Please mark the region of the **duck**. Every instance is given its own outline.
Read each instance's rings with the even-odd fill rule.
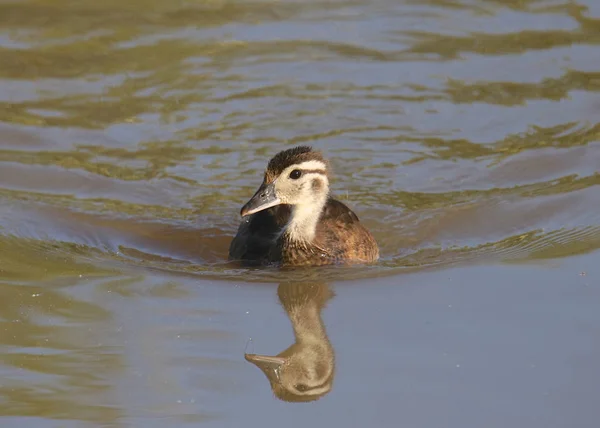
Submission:
[[[335,376],[335,353],[327,334],[322,318],[321,313],[330,299],[334,297],[334,293],[328,285],[323,283],[299,283],[281,283],[277,291],[280,302],[290,319],[294,332],[295,342],[285,350],[274,356],[250,353],[244,353],[245,360],[253,364],[261,370],[267,378],[276,397],[283,401],[292,402],[305,402],[316,401],[329,393],[332,389]]]
[[[240,210],[242,220],[229,248],[229,260],[235,260],[250,264],[277,264],[281,266],[313,266],[339,264],[373,263],[379,259],[379,250],[376,240],[351,209],[330,194],[330,173],[329,163],[320,152],[309,146],[299,146],[281,151],[271,158],[264,172],[263,180],[255,193]]]

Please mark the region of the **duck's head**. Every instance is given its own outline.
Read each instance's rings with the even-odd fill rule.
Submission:
[[[331,391],[334,377],[334,367],[333,354],[330,347],[313,346],[303,347],[293,346],[278,356],[270,356],[254,354],[246,354],[244,358],[261,369],[268,379],[275,395],[283,401],[298,402],[304,402],[317,400]]]
[[[310,210],[312,207],[320,209],[329,194],[328,164],[320,152],[314,151],[309,146],[300,146],[277,153],[269,162],[265,171],[263,182],[252,198],[242,207],[241,212],[242,217],[255,213],[274,206],[284,204],[294,206],[301,206]]]

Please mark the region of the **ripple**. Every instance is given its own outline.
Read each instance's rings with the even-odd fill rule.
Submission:
[[[366,5],[351,1],[294,3],[251,2],[247,3],[210,2],[202,5],[108,3],[102,6],[87,0],[65,10],[63,1],[49,6],[33,0],[29,3],[0,5],[0,27],[14,43],[0,43],[0,130],[10,141],[0,143],[0,200],[7,215],[0,220],[2,240],[32,259],[63,257],[112,272],[122,269],[154,269],[228,280],[247,272],[225,262],[228,244],[236,229],[238,208],[256,188],[267,159],[283,147],[307,142],[325,150],[334,165],[334,192],[357,212],[379,241],[384,258],[376,267],[331,270],[333,277],[349,279],[485,260],[529,259],[561,246],[578,252],[574,240],[595,245],[597,219],[592,201],[597,197],[600,125],[593,114],[600,81],[599,72],[589,59],[598,48],[597,22],[583,5],[510,2],[425,1],[374,6],[367,15],[360,13]],[[260,270],[244,276],[256,281],[282,278],[278,271]],[[13,276],[24,268],[10,257]],[[336,33],[323,28],[323,21],[335,26]],[[20,142],[35,141],[34,147],[25,148]],[[500,68],[497,56],[508,64]]]

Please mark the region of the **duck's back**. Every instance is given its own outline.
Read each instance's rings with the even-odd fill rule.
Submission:
[[[341,202],[333,198],[329,197],[320,218],[316,232],[315,244],[326,251],[329,258],[341,262],[371,262],[376,261],[379,257],[379,250],[376,241],[368,230],[363,226],[358,217],[351,209]]]

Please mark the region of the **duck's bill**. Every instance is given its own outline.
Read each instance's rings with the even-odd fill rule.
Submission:
[[[281,204],[281,200],[276,196],[274,184],[270,183],[271,184],[262,184],[254,195],[242,208],[240,213],[242,217],[247,216],[274,206]]]
[[[251,362],[260,368],[264,370],[269,370],[267,369],[275,370],[285,363],[285,359],[281,357],[273,356],[268,356],[256,354],[245,354],[245,359],[250,362]]]

